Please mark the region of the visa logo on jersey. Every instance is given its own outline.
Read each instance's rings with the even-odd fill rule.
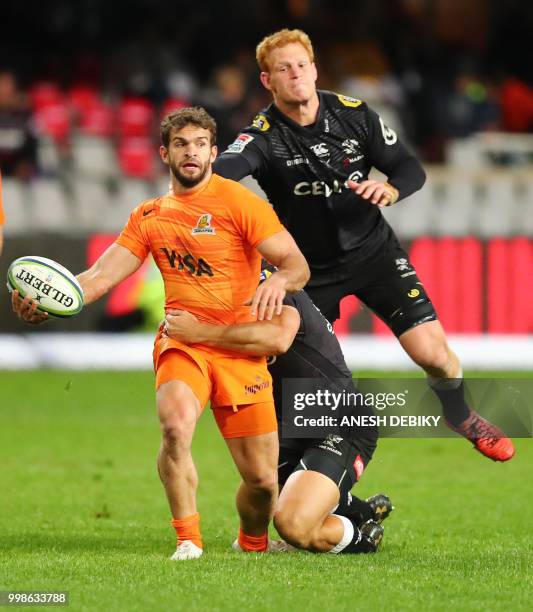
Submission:
[[[207,275],[211,277],[214,276],[212,269],[208,262],[202,258],[195,258],[192,254],[188,253],[184,254],[176,253],[176,251],[167,249],[166,246],[160,249],[166,257],[171,267],[179,271],[185,271],[192,275],[198,276]]]

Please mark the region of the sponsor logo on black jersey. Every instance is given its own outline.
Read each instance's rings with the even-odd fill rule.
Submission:
[[[342,143],[342,147],[345,153],[349,155],[355,155],[359,153],[360,151],[359,146],[359,142],[355,139],[345,139]]]
[[[340,193],[346,189],[349,189],[347,182],[350,181],[359,181],[363,176],[362,172],[357,171],[350,174],[350,175],[344,182],[334,179],[331,185],[326,183],[325,181],[302,181],[295,185],[293,193],[298,196],[306,196],[310,195],[315,196],[324,196],[328,197],[334,193]]]
[[[248,134],[243,134],[239,135],[233,143],[226,149],[225,153],[241,153],[248,144],[253,141],[254,137]]]
[[[313,151],[317,157],[321,157],[321,158],[330,156],[330,152],[325,143],[319,142],[321,143],[313,144],[315,145],[310,145],[310,147]]]
[[[290,167],[302,164],[309,164],[309,160],[308,159],[301,156],[292,159],[286,160],[286,164],[289,168]]]
[[[254,119],[252,123],[253,126],[262,131],[266,131],[270,128],[270,124],[264,114],[258,114]]]
[[[355,108],[362,104],[362,101],[351,97],[338,94],[337,93],[339,101],[346,106]]]
[[[214,276],[212,269],[208,262],[202,258],[196,258],[190,253],[181,254],[171,249],[164,247],[160,249],[166,257],[169,263],[171,268],[181,271],[187,272],[188,274],[198,276],[207,275],[211,277]]]
[[[384,140],[387,145],[394,145],[397,141],[397,136],[396,132],[389,127],[385,125],[381,117],[379,117],[381,127]]]

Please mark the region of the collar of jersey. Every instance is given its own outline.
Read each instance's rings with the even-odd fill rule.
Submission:
[[[209,181],[204,185],[196,188],[191,191],[184,193],[180,194],[176,194],[169,192],[168,196],[174,199],[182,200],[185,199],[189,199],[195,197],[201,193],[209,187],[215,175],[213,173]]]
[[[316,120],[313,126],[302,126],[283,113],[272,102],[271,108],[273,113],[281,120],[294,129],[304,134],[315,134],[321,131],[321,126],[323,118],[325,106],[324,98],[321,90],[316,90],[319,98],[319,108]]]

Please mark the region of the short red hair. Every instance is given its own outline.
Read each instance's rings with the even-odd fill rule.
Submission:
[[[266,37],[256,46],[256,57],[259,67],[262,72],[269,72],[268,57],[274,49],[283,47],[292,43],[298,43],[302,45],[309,56],[310,62],[314,62],[314,51],[309,36],[301,30],[297,29],[290,30],[285,28]]]

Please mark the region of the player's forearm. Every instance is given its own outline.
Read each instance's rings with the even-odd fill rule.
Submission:
[[[213,347],[231,350],[245,354],[262,356],[282,354],[288,350],[291,340],[276,323],[268,321],[248,323],[227,326],[198,323],[195,329],[195,342]]]
[[[116,243],[114,243],[104,252],[91,268],[77,276],[84,292],[84,301],[86,305],[95,301],[136,271],[143,261],[128,249]]]
[[[97,300],[112,289],[113,285],[112,281],[101,275],[98,264],[98,261],[96,264],[86,271],[78,275],[77,279],[81,286],[84,294],[84,303],[87,305]]]
[[[388,177],[388,183],[398,190],[399,194],[398,200],[405,198],[422,188],[426,179],[426,173],[418,160],[413,156],[405,156],[397,163],[392,168],[388,168],[385,172]]]
[[[278,264],[278,269],[273,275],[283,279],[284,283],[284,287],[287,292],[292,293],[304,288],[310,277],[310,271],[307,262],[302,254],[298,252],[287,254]]]

